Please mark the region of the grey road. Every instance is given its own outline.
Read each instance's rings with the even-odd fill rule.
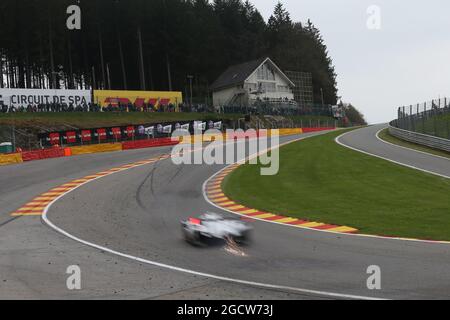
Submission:
[[[48,213],[48,218],[61,229],[84,241],[143,260],[138,262],[84,245],[59,234],[41,223],[39,218],[31,217],[9,220],[8,212],[14,210],[34,196],[64,182],[118,165],[152,157],[168,151],[167,147],[140,151],[88,156],[0,168],[2,223],[0,230],[0,298],[136,298],[140,299],[205,298],[225,299],[230,298],[257,299],[261,298],[324,299],[354,295],[367,297],[421,299],[450,298],[450,246],[446,245],[338,235],[277,225],[264,222],[253,222],[255,230],[253,244],[244,248],[245,256],[234,255],[226,251],[222,243],[204,248],[193,248],[181,240],[179,223],[181,219],[210,210],[217,211],[204,200],[202,193],[202,183],[224,166],[176,166],[168,160],[118,173],[92,182],[72,192],[55,203]],[[67,291],[65,269],[70,265],[80,265],[82,272],[83,291]],[[367,290],[367,268],[372,265],[378,265],[382,271],[382,289],[378,291]],[[359,142],[359,134],[366,135],[366,143],[375,143],[376,138],[366,131],[372,128],[357,131],[343,140],[355,148]],[[272,285],[271,289],[200,276],[195,273],[206,273],[214,276]],[[146,264],[144,260],[192,271],[187,273]],[[309,290],[320,291],[324,294],[312,294]],[[284,287],[298,288],[290,291]]]
[[[417,168],[449,177],[450,177],[450,160],[422,153],[388,144],[376,138],[376,134],[382,129],[387,127],[387,125],[378,125],[356,130],[342,136],[339,140],[342,143],[346,145],[368,153]]]

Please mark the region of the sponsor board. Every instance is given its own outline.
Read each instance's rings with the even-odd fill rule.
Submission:
[[[123,105],[134,104],[138,107],[141,107],[145,104],[150,104],[157,108],[163,106],[167,106],[171,104],[176,106],[183,102],[181,92],[148,91],[127,91],[105,90],[94,90],[94,102],[102,107],[106,107],[110,105],[114,107],[118,106],[119,104]]]
[[[29,105],[54,104],[78,105],[82,105],[91,103],[91,92],[88,90],[69,90],[37,89],[0,89],[0,104],[12,107],[26,107]]]

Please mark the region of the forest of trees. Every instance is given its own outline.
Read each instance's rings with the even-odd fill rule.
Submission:
[[[247,1],[235,0],[6,0],[0,0],[0,86],[15,88],[90,88],[150,90],[187,90],[188,75],[194,76],[194,96],[203,97],[208,94],[208,87],[228,66],[267,56],[272,58],[283,70],[312,72],[315,101],[320,102],[322,87],[326,104],[335,104],[337,99],[336,73],[319,30],[309,20],[305,23],[294,22],[281,3],[277,5],[271,18],[266,22],[254,5]],[[67,6],[78,4],[81,9],[81,30],[67,30]],[[142,46],[142,59],[140,52]]]

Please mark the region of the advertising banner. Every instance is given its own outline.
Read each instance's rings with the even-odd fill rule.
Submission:
[[[82,130],[81,133],[81,138],[83,142],[90,142],[92,138],[91,130]]]
[[[207,123],[206,122],[198,121],[194,121],[194,130],[198,130],[205,131],[207,127]]]
[[[167,125],[169,126],[164,126],[163,129],[163,133],[169,134],[172,133],[172,125]]]
[[[124,105],[133,104],[137,107],[142,107],[150,104],[157,108],[171,104],[175,106],[183,102],[182,93],[180,92],[147,91],[127,91],[105,90],[94,90],[94,102],[102,107],[107,107],[110,105],[116,108],[119,104]]]
[[[89,90],[63,90],[41,89],[0,89],[0,105],[12,106],[17,108],[21,106],[25,108],[29,105],[58,104],[63,104],[77,106],[91,103],[91,94]]]
[[[155,130],[155,128],[156,127],[153,126],[145,128],[145,134],[149,135],[153,135]]]
[[[74,131],[68,131],[65,136],[66,138],[66,143],[71,144],[76,142],[77,138],[76,132]]]

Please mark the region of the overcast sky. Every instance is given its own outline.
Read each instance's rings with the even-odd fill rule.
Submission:
[[[380,0],[376,1],[358,0],[282,0],[294,21],[306,21],[309,17],[321,31],[337,70],[339,94],[345,102],[351,102],[362,111],[370,123],[386,122],[394,118],[398,106],[412,104],[450,95],[450,0]],[[266,20],[271,15],[277,0],[252,0]],[[367,13],[369,7],[375,5],[380,9],[380,29],[368,29],[367,24],[369,18],[376,16]]]

